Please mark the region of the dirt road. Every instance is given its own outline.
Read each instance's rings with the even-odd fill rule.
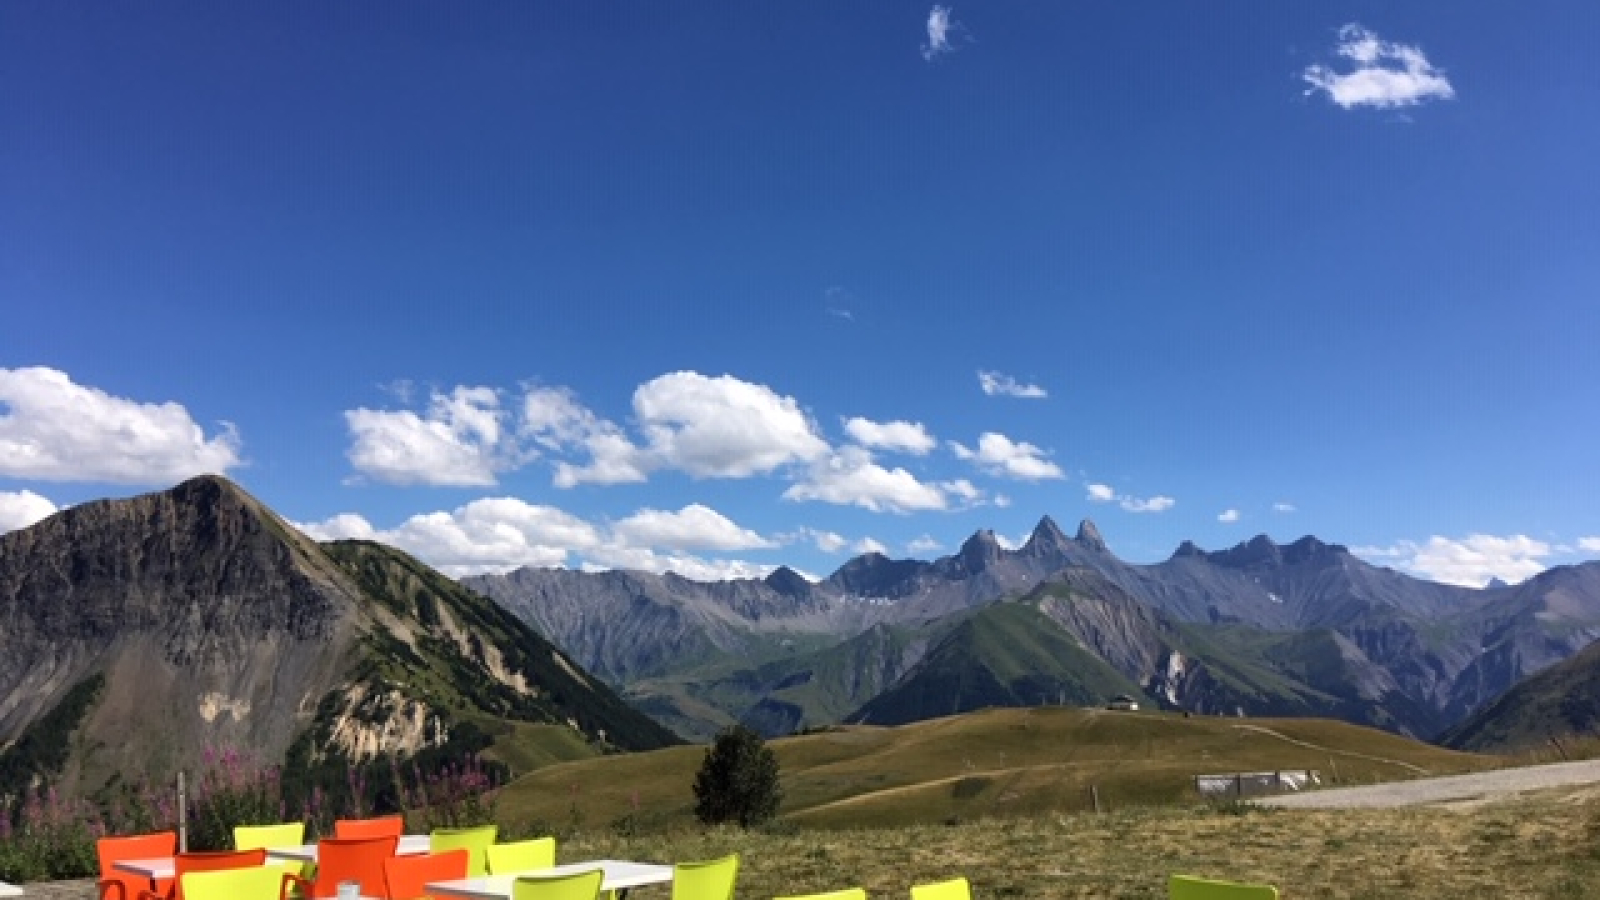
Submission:
[[[1600,760],[1581,761],[1514,768],[1462,775],[1427,778],[1368,786],[1320,790],[1258,799],[1260,805],[1292,808],[1370,808],[1489,801],[1507,798],[1524,792],[1558,787],[1600,783]]]

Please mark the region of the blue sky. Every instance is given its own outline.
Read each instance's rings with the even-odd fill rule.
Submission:
[[[822,576],[863,548],[931,559],[982,527],[1017,542],[1047,513],[1068,529],[1090,516],[1124,559],[1155,562],[1186,538],[1214,550],[1264,532],[1284,542],[1309,532],[1415,574],[1473,584],[1600,555],[1600,178],[1599,7],[1591,3],[1063,3],[145,4],[11,0],[0,16],[0,530],[89,499],[163,488],[200,471],[223,471],[311,534],[386,539],[455,574],[523,564],[676,569],[692,576],[762,572],[782,562]]]

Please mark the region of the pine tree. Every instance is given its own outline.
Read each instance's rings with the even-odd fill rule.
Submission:
[[[712,825],[731,821],[746,829],[759,826],[774,818],[782,796],[779,780],[779,767],[774,754],[757,733],[740,723],[721,731],[707,752],[694,784],[696,799],[695,814],[702,823]]]

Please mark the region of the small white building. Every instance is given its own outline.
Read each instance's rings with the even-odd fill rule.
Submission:
[[[1108,703],[1106,708],[1110,710],[1121,711],[1136,711],[1140,708],[1138,702],[1133,698],[1127,695],[1117,695]]]

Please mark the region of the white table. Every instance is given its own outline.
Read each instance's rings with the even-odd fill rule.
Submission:
[[[673,866],[667,865],[615,860],[593,860],[570,863],[518,873],[486,876],[430,883],[425,886],[429,893],[472,900],[509,900],[512,890],[512,884],[520,875],[533,876],[550,876],[569,875],[598,868],[604,870],[601,891],[623,890],[648,884],[669,883],[673,880]]]
[[[267,848],[266,854],[268,859],[305,862],[317,862],[317,844],[306,844]],[[425,834],[407,834],[400,837],[396,849],[396,856],[425,854],[429,852],[431,837]]]

